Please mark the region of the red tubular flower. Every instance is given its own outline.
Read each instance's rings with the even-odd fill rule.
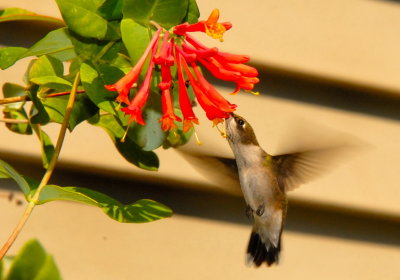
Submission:
[[[243,64],[226,63],[222,63],[223,67],[228,70],[236,72],[239,72],[242,76],[249,77],[256,77],[258,76],[258,72],[256,68]]]
[[[158,29],[156,33],[153,36],[148,46],[142,56],[137,63],[125,76],[115,83],[111,85],[105,85],[105,88],[111,91],[116,91],[120,94],[117,98],[117,102],[129,104],[129,94],[130,90],[134,84],[137,80],[139,76],[145,61],[150,51],[158,40],[161,30],[162,29]]]
[[[161,70],[162,74],[162,82],[158,85],[162,92],[162,106],[163,114],[159,122],[161,122],[161,127],[163,131],[168,131],[176,127],[174,120],[181,121],[179,117],[175,115],[173,105],[173,103],[170,91],[170,87],[172,83],[172,79],[169,66],[162,66]]]
[[[241,77],[241,78],[238,82],[237,80],[237,85],[235,91],[231,93],[232,95],[237,93],[242,89],[249,91],[255,95],[259,95],[259,92],[252,92],[254,85],[255,84],[259,82],[259,79],[256,77]]]
[[[237,64],[241,63],[245,63],[249,61],[250,59],[250,57],[246,55],[241,55],[233,54],[222,52],[218,52],[218,53],[215,57],[219,62],[224,63],[224,62],[229,63],[237,63]]]
[[[186,41],[190,43],[194,47],[196,51],[187,46],[184,50],[191,51],[197,54],[198,59],[216,78],[227,81],[231,81],[236,83],[236,90],[232,94],[236,93],[242,89],[250,91],[254,88],[254,84],[259,82],[258,77],[258,72],[256,68],[243,64],[249,60],[249,57],[245,55],[239,55],[221,52],[218,51],[215,55],[208,55],[213,53],[210,48],[208,48],[189,35],[186,35]],[[202,54],[208,54],[203,56]],[[259,93],[251,92],[257,94]]]
[[[211,48],[199,49],[195,49],[189,46],[185,43],[183,43],[182,46],[183,50],[187,53],[192,54],[196,54],[196,56],[200,57],[205,58],[217,55],[218,53],[218,48],[215,47]]]
[[[154,60],[156,64],[172,66],[174,63],[174,58],[172,55],[172,43],[168,41],[169,35],[169,31],[165,32],[163,42],[160,51],[157,55],[154,56]]]
[[[185,40],[191,44],[197,49],[203,49],[201,50],[208,49],[208,47],[202,44],[197,40],[195,38],[188,34],[185,35]]]
[[[121,109],[125,114],[126,115],[130,115],[130,118],[129,123],[133,122],[131,121],[136,121],[138,124],[145,125],[145,123],[142,116],[142,110],[148,98],[150,89],[150,83],[152,75],[154,63],[152,58],[150,62],[146,75],[141,88],[139,90],[133,99],[128,105],[129,106]]]
[[[176,34],[181,36],[186,34],[188,32],[203,32],[215,39],[222,41],[223,34],[233,26],[230,22],[226,22],[218,23],[219,15],[219,9],[214,9],[211,13],[209,17],[206,21],[200,21],[194,24],[190,24],[186,23],[176,26],[175,27],[173,32]]]
[[[197,60],[197,55],[194,53],[186,53],[185,51],[181,50],[180,53],[184,60],[189,63],[196,62]]]
[[[206,34],[221,41],[224,33],[232,27],[232,23],[226,22],[219,23],[219,9],[214,9],[208,19],[194,24],[185,23],[174,27],[173,36],[167,31],[161,28],[156,31],[145,51],[135,66],[122,78],[114,84],[104,86],[109,90],[118,92],[117,102],[126,104],[122,110],[125,114],[130,116],[129,123],[133,121],[141,125],[145,125],[142,112],[150,93],[152,74],[155,68],[161,69],[161,80],[158,85],[161,92],[162,110],[162,116],[159,120],[162,130],[168,131],[176,128],[176,121],[182,121],[174,112],[174,102],[170,87],[175,82],[170,70],[176,64],[179,95],[179,105],[183,116],[183,132],[188,132],[193,126],[199,122],[193,111],[192,103],[189,97],[185,78],[189,80],[189,84],[193,89],[196,99],[208,118],[216,124],[229,117],[231,113],[235,111],[237,106],[226,99],[207,81],[198,67],[201,64],[218,79],[234,82],[236,86],[235,93],[242,89],[251,91],[258,82],[258,71],[253,67],[243,64],[249,61],[249,57],[245,55],[239,55],[221,52],[216,47],[208,48],[187,33],[198,31]],[[136,85],[144,65],[150,55],[150,60],[147,72],[141,86]],[[129,96],[131,87],[138,87],[137,92],[130,101]],[[156,79],[159,79],[157,74]]]
[[[234,112],[236,107],[238,107],[234,104],[232,104],[222,97],[216,89],[209,83],[208,82],[201,73],[195,64],[194,63],[191,65],[194,72],[199,86],[202,90],[207,96],[210,101],[217,107],[226,112]]]
[[[181,61],[181,54],[179,53],[175,50],[175,55],[177,63],[178,80],[179,98],[179,102],[183,117],[184,118],[183,123],[183,132],[187,132],[193,127],[193,123],[198,124],[199,124],[198,119],[195,115],[193,111],[191,102],[189,98],[182,70]]]
[[[180,59],[181,62],[189,79],[191,85],[198,101],[200,105],[206,113],[207,118],[213,121],[214,123],[215,124],[220,122],[224,119],[229,117],[229,113],[233,111],[229,110],[228,112],[224,111],[213,103],[213,100],[210,100],[206,94],[205,94],[192,75],[188,66],[184,60]],[[175,48],[179,51],[179,47]]]
[[[221,64],[215,59],[211,57],[207,59],[205,59],[199,58],[199,60],[216,78],[227,81],[236,81],[241,78],[241,74],[238,72],[231,71],[224,68],[222,64]]]

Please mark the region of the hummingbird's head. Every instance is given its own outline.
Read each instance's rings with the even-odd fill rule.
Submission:
[[[230,117],[225,121],[227,139],[231,145],[237,145],[241,144],[246,145],[259,145],[252,127],[244,118],[235,114],[231,113]]]

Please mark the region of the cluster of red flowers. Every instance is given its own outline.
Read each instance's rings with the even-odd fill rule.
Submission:
[[[183,118],[183,131],[187,132],[194,124],[198,124],[198,120],[193,111],[191,102],[188,95],[186,84],[187,79],[193,90],[198,102],[205,112],[208,118],[216,124],[229,117],[230,113],[235,111],[236,105],[230,103],[204,78],[196,63],[199,62],[217,78],[236,83],[235,94],[241,89],[252,91],[255,83],[259,81],[257,77],[258,73],[256,69],[244,64],[250,58],[245,55],[239,55],[221,52],[216,48],[207,48],[187,33],[197,31],[204,32],[214,38],[222,40],[222,34],[233,26],[228,22],[218,23],[219,12],[216,8],[207,20],[192,24],[184,23],[173,28],[173,34],[160,28],[154,34],[147,48],[138,62],[126,75],[114,84],[104,86],[109,90],[118,92],[117,102],[128,105],[121,110],[130,116],[130,122],[134,121],[142,125],[146,124],[142,116],[142,110],[146,103],[150,92],[150,83],[155,64],[161,68],[161,81],[158,86],[161,92],[163,116],[160,120],[162,129],[166,131],[176,128],[175,121],[182,121],[174,112],[171,90],[173,79],[171,72],[171,67],[176,64],[179,94],[179,103]],[[129,97],[130,88],[137,87],[137,83],[141,70],[150,54],[150,60],[147,72],[141,86],[130,101]]]

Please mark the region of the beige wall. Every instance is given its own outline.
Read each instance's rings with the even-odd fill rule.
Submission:
[[[400,79],[400,40],[398,34],[400,26],[400,2],[354,0],[343,1],[198,1],[204,18],[215,5],[221,10],[222,20],[231,20],[235,27],[226,34],[224,44],[214,41],[209,43],[232,52],[250,54],[262,71],[261,98],[242,93],[229,99],[240,105],[239,112],[251,122],[263,147],[271,153],[280,153],[280,144],[292,138],[307,141],[324,138],[355,137],[373,147],[357,156],[351,157],[329,174],[290,193],[291,203],[287,228],[284,234],[282,261],[278,267],[255,269],[244,266],[244,253],[250,230],[244,216],[240,197],[212,194],[217,187],[198,173],[172,150],[160,151],[161,167],[157,174],[141,171],[129,165],[117,154],[106,135],[98,129],[82,124],[66,140],[58,182],[62,184],[93,185],[123,199],[132,195],[132,199],[147,195],[169,204],[178,212],[173,218],[146,225],[119,224],[108,219],[97,209],[70,203],[59,202],[38,207],[12,252],[30,237],[38,237],[49,251],[53,253],[66,279],[266,279],[396,279],[400,279],[400,198],[399,183],[400,142],[399,107]],[[33,174],[41,172],[25,162],[38,155],[37,147],[27,146],[28,137],[15,135],[0,127],[0,156]],[[4,199],[0,201],[0,240],[4,240],[24,209]],[[229,154],[227,144],[204,119],[198,131],[205,148]],[[52,1],[12,1],[0,0],[0,7],[19,6],[41,13],[56,15],[58,11]],[[15,68],[0,72],[0,83],[7,81],[19,82],[24,63],[19,63]],[[140,189],[141,180],[168,181],[174,186],[160,185]],[[7,193],[11,187],[0,181],[1,193]],[[54,137],[57,132],[57,125],[46,129]],[[0,27],[0,42],[9,33]],[[106,188],[108,179],[114,192]]]

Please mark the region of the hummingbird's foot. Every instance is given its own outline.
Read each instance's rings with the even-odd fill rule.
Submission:
[[[262,216],[265,210],[265,205],[263,204],[261,205],[257,208],[256,213],[258,216]]]

